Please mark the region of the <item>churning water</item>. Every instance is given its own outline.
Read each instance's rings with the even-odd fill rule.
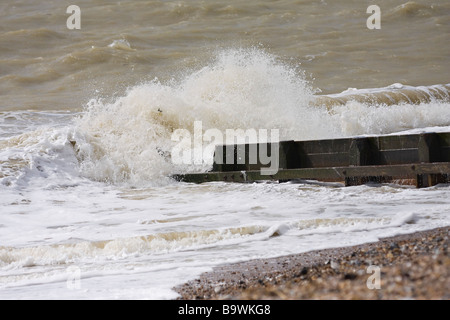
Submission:
[[[450,131],[449,72],[450,4],[446,1],[377,1],[381,9],[381,30],[366,29],[368,1],[167,1],[77,1],[81,11],[81,30],[68,30],[66,24],[68,2],[50,1],[0,3],[0,298],[172,299],[177,297],[172,288],[219,264],[373,241],[377,238],[450,225],[450,205],[448,184],[420,190],[396,184],[348,187],[337,184],[303,182],[243,184],[214,183],[195,185],[171,181],[170,174],[211,170],[210,163],[186,165],[174,164],[169,155],[176,142],[171,138],[175,129],[193,130],[194,121],[201,121],[204,129],[280,129],[280,139],[300,140],[411,132]]]

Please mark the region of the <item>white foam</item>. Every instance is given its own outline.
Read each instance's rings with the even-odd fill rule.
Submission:
[[[377,105],[352,101],[329,109],[310,106],[314,98],[313,91],[300,71],[294,67],[281,63],[276,57],[258,49],[223,50],[207,65],[197,70],[180,72],[180,80],[162,83],[157,80],[131,88],[126,95],[110,103],[92,99],[86,112],[77,123],[77,130],[83,133],[85,140],[79,142],[83,173],[89,178],[116,183],[126,181],[136,185],[151,181],[163,181],[165,176],[175,172],[200,171],[209,170],[211,161],[206,161],[201,166],[174,166],[163,154],[169,154],[175,144],[170,138],[175,129],[187,129],[193,134],[194,121],[202,121],[203,131],[213,128],[223,131],[227,129],[280,129],[280,140],[304,140],[334,138],[363,135],[387,134],[420,128],[450,126],[450,103],[442,101],[414,104]],[[433,87],[413,87],[400,84],[394,84],[385,88],[352,90],[335,96],[340,98],[348,93],[364,94],[404,89],[413,90],[432,90]]]
[[[182,72],[183,76],[180,80],[164,84],[156,80],[131,88],[126,95],[111,103],[105,103],[101,100],[92,100],[86,112],[77,124],[78,128],[87,137],[85,143],[80,143],[80,153],[83,158],[82,169],[87,176],[97,180],[105,180],[116,182],[128,180],[134,183],[157,180],[175,171],[196,170],[191,167],[175,167],[161,156],[161,151],[170,152],[175,144],[171,139],[171,135],[175,129],[186,129],[193,133],[194,121],[202,121],[203,130],[214,128],[220,130],[258,128],[270,129],[275,128],[282,130],[282,139],[292,135],[298,125],[295,119],[304,114],[313,93],[303,78],[296,70],[277,61],[275,57],[256,49],[223,51],[208,65],[198,70]]]
[[[133,49],[128,41],[124,39],[119,39],[121,40],[114,40],[108,47],[121,50],[131,51],[135,51],[135,49]]]

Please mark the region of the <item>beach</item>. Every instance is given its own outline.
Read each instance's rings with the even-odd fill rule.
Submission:
[[[270,259],[256,260],[216,267],[212,272],[204,273],[197,279],[176,288],[181,300],[199,299],[264,300],[336,299],[343,300],[371,300],[424,299],[429,300],[442,299],[446,300],[450,298],[450,258],[448,250],[450,231],[449,226],[421,232],[385,238],[377,242],[349,247],[320,250]],[[375,278],[378,267],[379,269],[379,288],[377,288]]]

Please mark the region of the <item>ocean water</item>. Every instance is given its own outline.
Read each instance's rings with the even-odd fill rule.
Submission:
[[[145,1],[76,1],[81,10],[80,30],[67,29],[69,1],[16,1],[0,2],[0,299],[175,299],[177,295],[173,288],[220,264],[369,242],[384,237],[450,225],[449,185],[443,184],[424,189],[395,184],[367,185],[345,188],[342,184],[305,181],[245,184],[213,183],[197,185],[172,181],[171,174],[211,170],[212,150],[206,149],[200,162],[177,164],[169,157],[177,144],[172,135],[178,128],[194,133],[194,122],[201,121],[203,130],[252,129],[279,129],[279,140],[302,140],[386,134],[400,134],[450,130],[450,4],[446,1],[377,1],[381,11],[381,30],[369,30],[366,25],[368,1]]]

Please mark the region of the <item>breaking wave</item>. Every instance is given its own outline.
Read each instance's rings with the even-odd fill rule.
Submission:
[[[0,145],[0,178],[4,184],[14,183],[14,173],[21,169],[20,177],[24,182],[28,173],[44,177],[53,175],[64,176],[61,172],[67,172],[66,176],[77,175],[97,181],[141,185],[167,183],[169,174],[191,171],[204,171],[210,169],[211,161],[205,161],[200,165],[174,165],[170,158],[171,151],[178,142],[171,139],[173,132],[177,129],[186,129],[193,135],[194,121],[202,121],[203,130],[214,128],[223,132],[227,129],[280,129],[280,139],[307,140],[377,134],[387,134],[415,129],[434,130],[450,126],[450,84],[415,87],[399,84],[373,89],[349,89],[339,94],[319,96],[307,80],[299,67],[287,64],[277,57],[258,48],[244,49],[230,49],[221,51],[202,67],[195,70],[181,70],[177,78],[163,83],[157,79],[129,88],[126,94],[111,101],[96,97],[87,104],[84,112],[69,124],[65,121],[51,127],[43,124],[26,132],[11,137],[8,132],[8,118],[14,117],[11,113],[0,114],[0,128],[4,133]]]

